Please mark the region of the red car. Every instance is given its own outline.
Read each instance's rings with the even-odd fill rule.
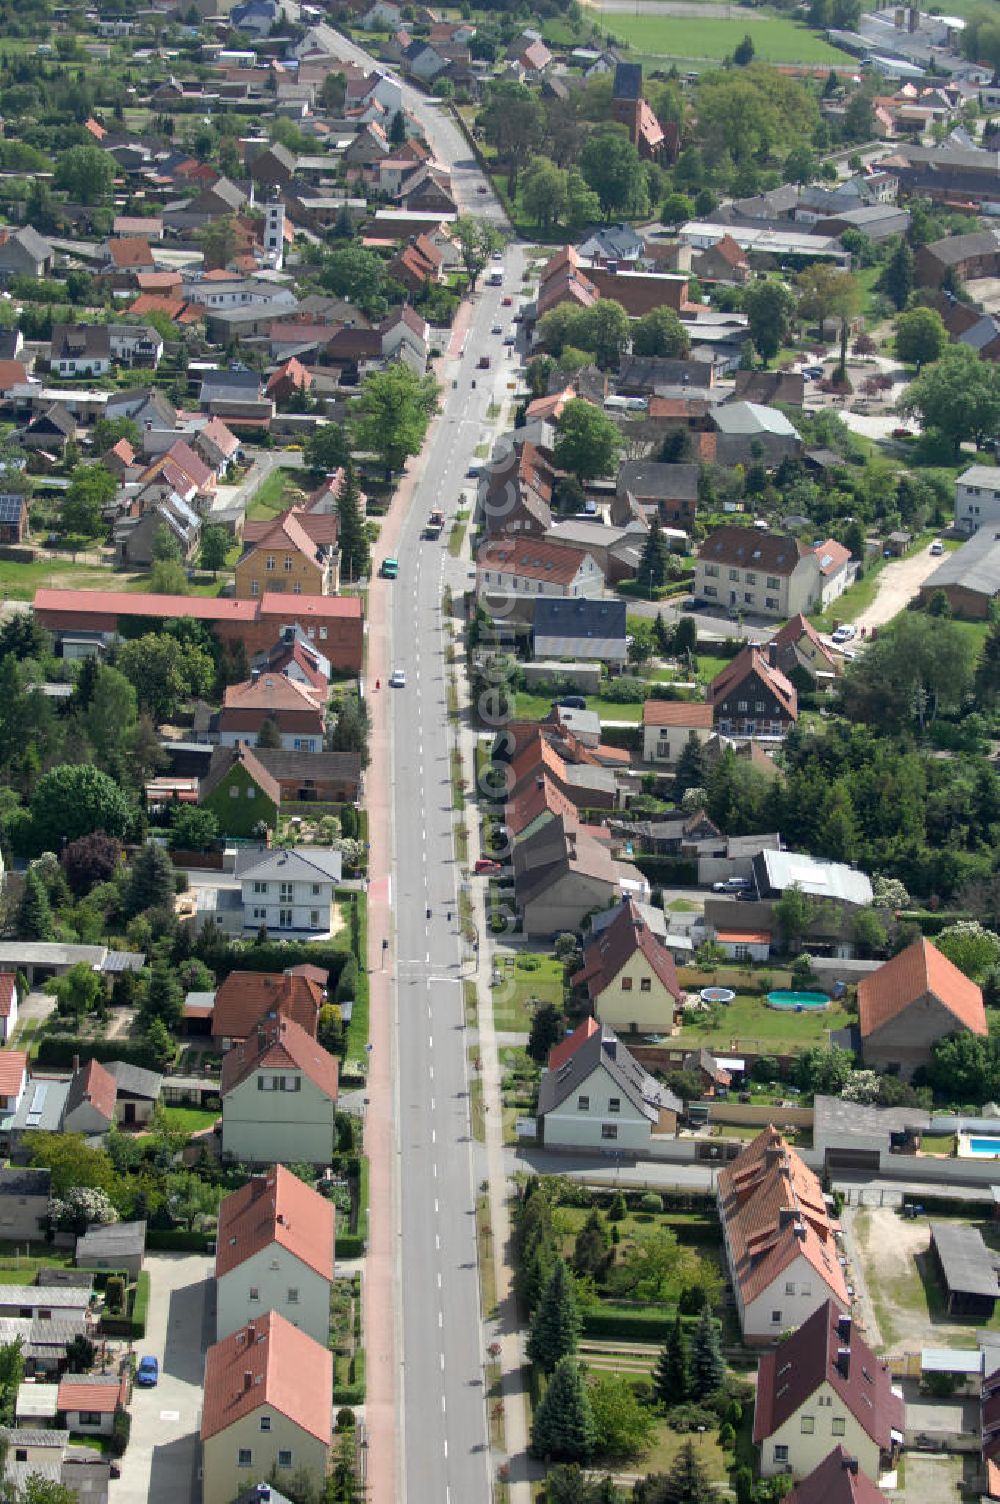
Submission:
[[[511,296],[505,296],[502,300],[502,306],[508,307],[512,305],[513,300]]]
[[[480,858],[475,862],[474,869],[474,873],[478,875],[494,875],[499,874],[502,870],[502,864],[494,859],[486,858]]]

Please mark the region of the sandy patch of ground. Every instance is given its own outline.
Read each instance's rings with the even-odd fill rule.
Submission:
[[[931,1262],[929,1225],[926,1220],[907,1221],[889,1207],[864,1207],[853,1215],[853,1235],[868,1292],[880,1330],[884,1349],[891,1352],[913,1351],[927,1345],[962,1347],[974,1344],[976,1321],[963,1322],[949,1319],[945,1311],[943,1289]]]

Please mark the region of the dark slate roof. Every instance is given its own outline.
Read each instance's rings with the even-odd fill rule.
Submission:
[[[0,1170],[0,1196],[48,1196],[50,1191],[51,1171],[47,1169],[36,1169],[12,1167]]]
[[[617,99],[639,99],[642,94],[642,64],[621,62],[616,65],[614,80],[613,97]]]
[[[940,1261],[946,1286],[950,1293],[970,1294],[995,1299],[1000,1298],[1000,1286],[994,1257],[986,1246],[977,1228],[948,1223],[935,1222],[930,1224],[931,1237]]]
[[[582,640],[597,638],[624,638],[626,633],[626,600],[580,599],[562,599],[551,597],[540,597],[534,601],[533,630],[537,637],[570,637]]]
[[[680,1100],[667,1088],[659,1083],[641,1066],[607,1026],[602,1025],[583,1041],[568,1059],[556,1071],[547,1071],[541,1079],[538,1102],[538,1115],[542,1116],[557,1107],[588,1080],[595,1070],[603,1064],[621,1091],[638,1111],[652,1123],[656,1122],[662,1109],[669,1109],[679,1113],[683,1110]]]
[[[159,1099],[162,1089],[163,1077],[158,1073],[121,1060],[109,1061],[106,1068],[115,1079],[119,1091],[130,1095],[142,1097],[155,1101]]]
[[[700,465],[691,463],[663,463],[650,460],[635,460],[624,463],[620,468],[618,482],[620,489],[631,493],[641,501],[648,498],[697,501]]]

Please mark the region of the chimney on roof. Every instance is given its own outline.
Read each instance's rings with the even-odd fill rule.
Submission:
[[[779,1208],[779,1227],[784,1227],[794,1224],[798,1215],[797,1208],[793,1206],[783,1206]]]
[[[258,1174],[251,1176],[250,1182],[252,1199],[256,1199],[265,1192],[267,1185],[267,1176]]]
[[[611,1060],[616,1060],[617,1052],[617,1038],[613,1035],[606,1035],[602,1041],[603,1049]]]
[[[772,640],[767,643],[767,649],[766,654],[768,665],[772,668],[778,668],[778,650],[775,642]]]
[[[253,1386],[253,1375],[251,1370],[245,1370],[243,1376],[243,1393],[249,1393]]]
[[[845,1380],[849,1378],[850,1370],[850,1348],[842,1346],[837,1349],[836,1366],[838,1371]]]
[[[285,1226],[285,1217],[283,1213],[279,1212],[276,1217],[276,1221],[279,1226]]]
[[[765,1150],[765,1164],[769,1167],[773,1167],[780,1163],[782,1158],[782,1152],[780,1146],[775,1144],[769,1144]]]
[[[858,1458],[851,1456],[847,1456],[842,1459],[842,1469],[856,1476],[859,1469]]]
[[[80,1070],[80,1058],[78,1054],[74,1054],[72,1058],[72,1068],[74,1075]]]
[[[806,1230],[805,1223],[799,1220],[794,1223],[794,1231],[797,1239],[804,1242],[806,1237]]]
[[[837,1333],[838,1341],[845,1346],[849,1346],[851,1341],[852,1327],[852,1316],[848,1313],[842,1313],[838,1316],[837,1325]]]

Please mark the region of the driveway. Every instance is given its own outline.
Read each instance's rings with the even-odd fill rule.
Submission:
[[[942,1454],[928,1454],[907,1450],[905,1457],[903,1486],[893,1497],[900,1504],[926,1504],[930,1500],[946,1501],[958,1499],[963,1477],[963,1459],[957,1456]]]
[[[931,556],[928,545],[913,556],[888,563],[879,574],[876,598],[853,620],[859,630],[883,626],[900,613],[918,593],[922,585],[942,561],[941,557]]]
[[[198,1438],[201,1414],[204,1353],[214,1337],[215,1314],[212,1275],[214,1260],[204,1254],[147,1254],[146,1267],[150,1275],[151,1295],[146,1338],[137,1346],[138,1355],[152,1354],[160,1358],[160,1381],[155,1389],[134,1389],[131,1406],[132,1424],[130,1444],[123,1460],[121,1479],[110,1484],[110,1504],[196,1504],[200,1497],[200,1444]]]
[[[305,466],[302,452],[280,450],[256,452],[250,469],[241,483],[236,486],[218,486],[208,520],[211,521],[211,512],[228,513],[238,509],[246,513],[257,492],[275,469],[300,469]]]

